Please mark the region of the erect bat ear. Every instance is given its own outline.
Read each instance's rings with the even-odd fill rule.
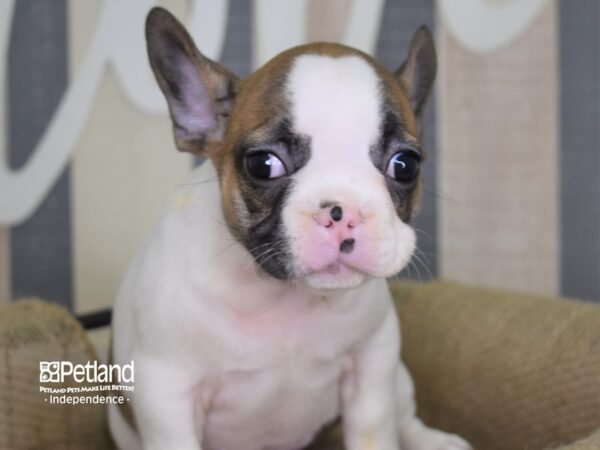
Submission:
[[[166,98],[173,124],[176,145],[179,150],[199,154],[205,154],[209,144],[222,140],[229,116],[234,103],[239,83],[239,78],[220,65],[201,54],[183,25],[167,10],[158,7],[152,9],[148,15],[145,28],[148,54],[152,69],[160,87]]]
[[[408,96],[415,115],[419,117],[426,100],[430,92],[436,75],[437,65],[436,55],[433,38],[429,30],[426,26],[421,26],[413,35],[409,52],[408,57],[396,72],[396,75],[400,83],[404,88]]]

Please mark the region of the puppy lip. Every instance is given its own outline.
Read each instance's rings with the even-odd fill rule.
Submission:
[[[344,270],[361,274],[365,276],[369,276],[369,274],[364,271],[346,263],[338,259],[324,267],[316,270],[308,270],[302,273],[296,278],[304,278],[314,274],[320,274],[325,273],[331,275],[337,275]]]
[[[342,264],[338,262],[336,262],[331,264],[324,269],[324,271],[330,274],[335,275],[339,273],[341,269]]]

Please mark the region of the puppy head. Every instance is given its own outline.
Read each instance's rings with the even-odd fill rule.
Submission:
[[[299,280],[315,288],[344,288],[356,286],[370,277],[387,277],[398,272],[406,265],[415,248],[415,233],[408,224],[420,195],[421,183],[419,167],[424,156],[420,146],[419,117],[435,77],[436,60],[432,37],[424,26],[414,34],[408,57],[396,73],[389,72],[369,56],[357,50],[337,44],[313,44],[297,47],[282,53],[244,80],[200,54],[187,32],[176,19],[163,9],[155,8],[149,13],[146,29],[149,56],[152,68],[169,105],[177,147],[181,150],[204,155],[212,159],[219,173],[225,217],[235,237],[243,243],[261,270],[278,279]]]

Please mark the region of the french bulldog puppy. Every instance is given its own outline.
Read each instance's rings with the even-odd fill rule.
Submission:
[[[396,274],[407,264],[415,248],[415,233],[409,223],[421,190],[420,165],[424,157],[420,144],[419,118],[436,73],[436,56],[430,32],[422,26],[414,35],[408,57],[396,73],[388,71],[367,54],[339,44],[323,43],[305,45],[285,51],[243,80],[201,54],[182,25],[167,10],[156,8],[147,16],[146,35],[150,63],[169,106],[177,149],[209,158],[179,188],[162,221],[131,264],[114,307],[113,361],[122,364],[135,360],[135,389],[125,407],[109,406],[111,432],[120,449],[178,450],[295,450],[307,446],[323,426],[341,417],[347,450],[455,450],[471,448],[462,438],[426,427],[415,415],[412,380],[400,359],[399,324],[385,278]]]

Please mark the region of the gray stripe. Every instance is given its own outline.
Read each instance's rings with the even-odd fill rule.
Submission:
[[[600,300],[600,87],[600,4],[596,0],[560,1],[561,101],[561,151],[560,155],[561,177],[561,243],[562,247],[561,272],[561,291],[563,295],[578,298]]]
[[[67,38],[66,34],[67,18],[65,0],[31,0],[15,2],[13,25],[8,57],[8,109],[9,113],[8,140],[8,164],[15,169],[24,165],[32,153],[54,112],[67,85]],[[72,307],[71,227],[70,222],[69,175],[67,170],[61,177],[37,211],[24,223],[11,229],[12,298],[26,296],[39,296],[68,307]]]
[[[436,203],[438,199],[436,176],[435,116],[434,95],[432,95],[426,107],[423,119],[424,134],[423,139],[423,146],[429,156],[424,166],[425,187],[421,211],[414,224],[417,229],[419,251],[413,265],[405,271],[406,275],[411,278],[426,280],[437,275],[436,210]],[[434,15],[435,9],[433,0],[386,0],[375,57],[388,68],[394,70],[402,63],[408,52],[412,35],[420,25],[425,24],[434,32]],[[445,201],[442,196],[439,201]]]
[[[222,65],[238,76],[244,77],[250,74],[252,70],[252,41],[251,37],[252,31],[252,2],[245,0],[230,0],[228,14],[226,32],[220,59],[219,60]],[[205,159],[199,156],[194,158],[194,165],[200,165]]]
[[[222,64],[238,76],[244,77],[250,74],[252,69],[252,2],[245,0],[229,0],[228,20],[225,39],[220,60]]]

